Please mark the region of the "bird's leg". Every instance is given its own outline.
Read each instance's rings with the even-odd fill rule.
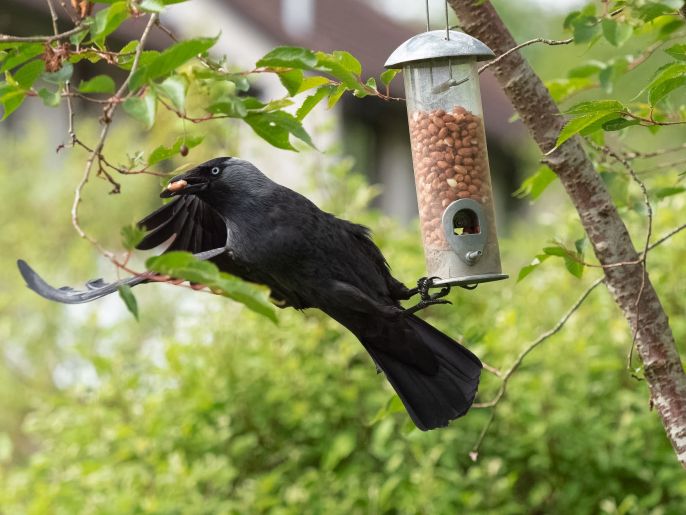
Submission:
[[[451,302],[441,298],[448,295],[451,289],[450,286],[446,286],[440,289],[440,291],[434,294],[430,294],[429,292],[433,282],[438,277],[421,277],[417,283],[417,287],[410,290],[411,295],[420,294],[421,299],[416,305],[411,307],[404,311],[404,315],[410,315],[431,305],[440,304],[451,304]]]

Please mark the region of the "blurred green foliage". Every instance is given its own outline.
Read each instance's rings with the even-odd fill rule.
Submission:
[[[88,277],[114,274],[110,266],[74,234],[69,219],[73,190],[83,170],[84,155],[77,150],[54,155],[54,141],[65,139],[64,127],[51,132],[50,124],[17,120],[12,130],[0,131],[2,199],[0,213],[0,514],[144,513],[243,513],[610,514],[685,514],[686,480],[665,436],[644,382],[635,381],[624,366],[632,338],[624,320],[603,286],[596,290],[560,332],[529,355],[513,378],[475,463],[468,456],[491,412],[476,408],[446,429],[423,433],[414,428],[390,388],[354,337],[317,311],[279,311],[279,326],[227,299],[161,284],[136,288],[139,323],[116,294],[91,305],[63,306],[42,300],[24,288],[14,260],[24,257],[55,284],[78,284]],[[464,342],[488,364],[504,370],[527,344],[553,325],[600,272],[589,268],[570,275],[564,248],[581,253],[583,231],[573,210],[546,169],[540,169],[518,193],[540,198],[534,211],[520,221],[510,221],[509,236],[500,238],[504,268],[514,279],[451,294],[454,306],[428,309],[425,316],[440,329]],[[560,79],[547,85],[572,103],[611,95],[629,101],[652,76],[641,68],[629,74],[615,48],[638,55],[652,38],[639,27],[620,17],[615,24],[588,7],[567,23],[579,41],[590,35],[593,47],[526,48],[545,78]],[[371,226],[397,277],[409,283],[425,273],[417,226],[406,228],[366,208],[378,190],[353,171],[350,160],[302,152],[301,159],[312,164],[307,188],[326,210]],[[177,165],[235,153],[236,125],[214,121],[194,127],[161,112],[151,132],[139,133],[143,126],[117,122],[107,143],[107,158],[116,163],[154,163],[157,170],[171,171]],[[156,206],[159,178],[122,176],[122,195],[107,195],[112,185],[94,177],[86,190],[80,220],[107,248],[121,248],[120,231]],[[682,354],[686,333],[684,281],[677,275],[686,256],[686,234],[682,233],[652,252],[648,259],[651,278],[665,307]],[[637,166],[653,194],[657,236],[682,223],[686,200],[675,166],[654,174],[645,162]],[[645,222],[640,193],[623,172],[599,158],[596,163],[637,243],[643,241]],[[617,136],[640,150],[653,150],[680,141],[678,129],[654,135],[631,126]],[[306,86],[319,88],[296,114],[297,121],[326,96],[339,98],[295,69],[280,77],[290,95]],[[174,75],[151,87],[179,109],[187,99],[183,79]],[[530,9],[511,4],[516,32],[530,30]],[[478,401],[490,401],[500,384],[498,378],[485,372]],[[235,91],[208,91],[231,115]],[[558,25],[539,23],[531,36],[561,37]],[[19,83],[3,93],[12,108],[28,87]],[[677,21],[660,18],[650,26],[670,37]],[[81,91],[111,91],[111,84],[102,79],[80,85]],[[183,143],[204,138],[186,160],[177,155]],[[96,119],[81,121],[77,134],[96,134]],[[682,54],[655,53],[651,70]],[[99,38],[110,29],[104,16],[90,36]],[[514,278],[536,255],[539,262],[517,283]],[[48,106],[57,104],[50,88],[40,95]],[[172,2],[144,1],[150,11]],[[142,270],[145,257],[135,256],[131,266]],[[29,49],[27,60],[43,51],[40,45]],[[125,230],[129,247],[136,235]]]
[[[649,409],[646,385],[631,378],[624,365],[630,342],[627,326],[606,291],[599,288],[559,334],[531,354],[513,379],[475,464],[468,455],[490,413],[476,409],[446,429],[425,433],[414,429],[405,413],[394,409],[393,392],[353,336],[319,312],[280,311],[278,326],[228,300],[166,285],[137,287],[141,323],[134,320],[116,295],[87,306],[62,306],[40,299],[24,287],[13,260],[25,257],[55,283],[76,284],[89,276],[113,273],[88,245],[73,236],[68,216],[73,187],[82,166],[77,151],[55,157],[51,147],[37,153],[35,141],[51,141],[44,125],[33,124],[0,134],[7,153],[0,166],[3,187],[0,282],[0,512],[9,514],[136,513],[575,513],[679,514],[686,505],[686,479],[665,437],[657,415]],[[431,322],[461,340],[491,365],[505,369],[526,344],[554,323],[598,273],[592,269],[579,280],[551,259],[520,283],[511,280],[451,294],[454,305],[426,312]],[[404,228],[365,207],[374,194],[348,160],[328,157],[325,166],[316,158],[318,173],[310,176],[321,206],[371,226],[396,275],[409,283],[424,272],[417,227]],[[90,229],[108,245],[119,245],[116,227],[126,225],[155,206],[157,178],[125,178],[122,196],[107,196],[108,183],[96,180],[83,207]],[[552,239],[574,242],[582,232],[570,208],[559,202],[513,228],[514,238],[501,240],[505,269],[513,274]],[[683,287],[673,275],[686,256],[686,242],[681,234],[649,255],[651,275],[670,315],[678,342],[686,336]],[[658,235],[678,223],[684,195],[661,199],[656,220]],[[194,160],[231,151],[212,138],[190,155]],[[137,128],[121,125],[113,132],[111,150],[125,148]],[[490,400],[500,381],[486,372],[478,399]],[[173,124],[160,124],[146,137],[151,149],[174,128]],[[560,194],[555,183],[543,195],[554,198]]]

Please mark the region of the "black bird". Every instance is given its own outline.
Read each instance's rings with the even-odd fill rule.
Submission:
[[[274,301],[279,307],[318,308],[350,330],[359,340],[399,395],[414,423],[423,431],[445,426],[452,420],[465,414],[474,400],[482,366],[478,358],[467,349],[402,307],[399,302],[409,298],[419,290],[410,290],[392,276],[385,258],[371,239],[368,229],[322,211],[304,196],[272,181],[249,162],[236,158],[222,157],[211,160],[184,174],[173,178],[160,197],[178,197],[140,221],[139,225],[149,231],[137,247],[147,251],[174,237],[166,251],[177,250],[193,252],[199,259],[209,259],[223,271],[269,287]],[[24,261],[18,261],[19,267],[29,287],[46,298],[69,303],[86,302],[114,292],[123,282],[132,286],[148,280],[144,275],[109,284],[98,281],[87,283],[88,291],[79,292],[69,288],[55,289],[46,284]],[[419,307],[444,301],[431,299],[424,290]]]

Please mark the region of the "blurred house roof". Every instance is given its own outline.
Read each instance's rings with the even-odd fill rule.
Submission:
[[[397,23],[367,5],[355,0],[223,0],[258,28],[269,33],[276,43],[305,47],[328,52],[336,50],[346,50],[359,59],[362,65],[364,76],[377,76],[384,70],[383,65],[387,58],[398,45],[415,34],[412,28]],[[289,24],[295,15],[300,17],[299,23]]]
[[[253,25],[255,29],[268,34],[275,44],[299,46],[323,51],[346,50],[361,61],[364,77],[377,76],[384,70],[383,64],[395,48],[421,30],[419,26],[415,28],[398,23],[358,0],[220,0]],[[515,134],[521,134],[521,127],[507,122],[514,111],[491,72],[486,72],[481,78],[484,113],[489,132],[503,139],[511,138]],[[403,81],[398,77],[391,85],[391,95],[404,97]],[[291,23],[296,16],[297,23]]]

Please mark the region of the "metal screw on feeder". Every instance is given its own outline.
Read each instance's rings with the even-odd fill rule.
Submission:
[[[494,58],[493,52],[482,42],[466,34],[445,28],[416,35],[399,46],[386,61],[385,68],[402,68],[404,78],[416,187],[428,276],[437,278],[431,286],[470,285],[508,278],[502,273],[495,224],[495,218],[476,62]]]

